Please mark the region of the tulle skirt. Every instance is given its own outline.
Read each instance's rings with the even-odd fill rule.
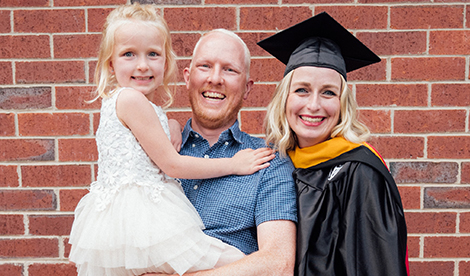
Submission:
[[[161,199],[157,204],[149,198],[148,193],[143,186],[135,185],[125,185],[116,193],[114,198],[104,211],[96,211],[97,194],[91,192],[83,197],[77,206],[75,212],[75,218],[70,236],[72,247],[69,259],[77,265],[78,275],[104,276],[109,275],[138,275],[149,272],[177,273],[181,275],[186,272],[210,269],[230,263],[240,259],[244,256],[242,252],[235,248],[203,233],[201,229],[203,225],[195,209],[190,203],[177,183],[173,185],[167,183],[161,194]]]

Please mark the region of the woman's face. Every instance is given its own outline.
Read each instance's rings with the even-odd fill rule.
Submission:
[[[298,139],[298,146],[302,148],[314,145],[323,142],[329,138],[333,128],[338,124],[340,113],[340,104],[341,78],[339,73],[332,69],[318,67],[306,66],[295,69],[293,75],[286,106],[286,115],[290,128],[295,132]]]

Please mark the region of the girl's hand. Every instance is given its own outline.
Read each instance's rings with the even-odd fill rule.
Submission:
[[[173,146],[177,152],[179,152],[181,148],[182,140],[182,131],[181,126],[179,123],[179,122],[174,119],[169,119],[168,122],[169,126],[170,134],[171,139],[170,140]]]
[[[231,158],[233,163],[234,170],[234,174],[239,175],[247,175],[252,174],[256,172],[269,166],[269,161],[273,159],[275,155],[273,150],[269,148],[260,148],[255,150],[251,149],[245,149],[238,152]]]

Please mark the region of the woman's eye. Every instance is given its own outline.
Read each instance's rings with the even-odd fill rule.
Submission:
[[[334,96],[338,95],[334,92],[330,90],[325,91],[323,92],[325,95]]]
[[[295,90],[295,93],[307,93],[308,91],[304,88],[299,88]]]

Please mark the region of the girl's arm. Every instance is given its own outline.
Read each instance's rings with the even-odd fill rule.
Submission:
[[[158,117],[155,111],[144,94],[132,89],[124,89],[118,97],[116,107],[117,115],[123,125],[131,130],[145,151],[157,166],[169,176],[177,178],[196,179],[211,178],[234,174],[241,175],[251,174],[270,165],[267,162],[273,159],[274,155],[272,150],[267,148],[263,148],[255,150],[249,149],[238,152],[233,158],[207,159],[179,155],[172,145],[165,133],[161,125]]]

